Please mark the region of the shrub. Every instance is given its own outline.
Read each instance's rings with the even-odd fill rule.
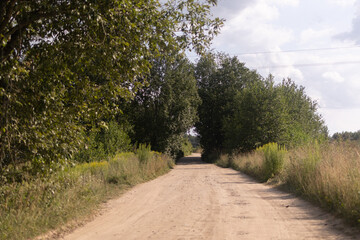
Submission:
[[[0,239],[30,239],[50,229],[54,229],[72,220],[88,215],[99,204],[108,198],[116,195],[124,188],[149,180],[166,172],[173,166],[173,161],[168,156],[154,152],[145,162],[138,159],[136,154],[132,153],[120,153],[108,161],[85,163],[78,164],[74,167],[70,167],[47,176],[43,179],[35,178],[20,183],[16,182],[5,184],[0,184]],[[143,152],[147,151],[149,147],[142,147]]]
[[[130,150],[130,145],[131,141],[128,135],[125,127],[120,125],[114,121],[110,121],[105,127],[105,125],[100,129],[92,129],[87,135],[87,140],[84,147],[79,152],[75,154],[74,159],[78,162],[87,162],[100,161],[105,160],[112,157],[116,154],[120,152],[125,152]]]
[[[190,142],[188,138],[184,137],[182,141],[181,147],[181,151],[182,151],[184,156],[186,156],[190,155],[193,151],[193,146],[191,142]]]
[[[221,154],[217,161],[216,160],[216,165],[220,166],[221,167],[226,168],[230,167],[231,163],[230,156],[226,154]]]
[[[269,143],[259,148],[258,147],[256,151],[261,151],[264,155],[263,169],[264,173],[264,180],[267,180],[279,174],[280,174],[283,169],[285,156],[286,152],[285,148],[280,146],[276,143]]]
[[[139,144],[139,145],[136,151],[136,154],[140,162],[141,163],[145,163],[151,158],[152,154],[151,148],[150,144]]]
[[[231,163],[231,167],[237,170],[240,170],[261,180],[267,181],[270,177],[275,177],[279,184],[284,184],[290,190],[347,219],[353,223],[360,224],[360,144],[355,142],[348,142],[320,143],[314,142],[291,149],[287,152],[276,144],[268,144],[251,153],[233,156]]]

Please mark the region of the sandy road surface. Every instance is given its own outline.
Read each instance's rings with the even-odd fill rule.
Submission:
[[[249,178],[231,169],[223,169],[210,164],[205,164],[201,162],[199,157],[194,156],[186,158],[169,173],[150,182],[137,186],[123,195],[119,198],[108,203],[104,214],[63,238],[68,239],[98,239],[102,240],[121,239],[240,239],[360,239],[347,229],[342,227],[338,220],[334,220],[331,216],[303,201],[296,198],[289,194],[280,192],[270,187],[255,182]]]

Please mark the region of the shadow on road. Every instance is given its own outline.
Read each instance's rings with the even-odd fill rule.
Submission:
[[[192,155],[190,156],[181,158],[175,163],[178,165],[193,165],[200,164],[204,164],[206,163],[201,160],[201,155]]]

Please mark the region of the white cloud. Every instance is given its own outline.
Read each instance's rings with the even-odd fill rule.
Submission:
[[[273,26],[270,23],[279,17],[279,12],[277,7],[264,2],[265,1],[258,1],[258,3],[252,5],[240,11],[235,17],[228,19],[225,26],[222,30],[221,35],[216,38],[214,42],[214,47],[230,54],[235,54],[243,52],[250,52],[259,51],[259,49],[270,50],[279,50],[279,46],[291,40],[292,38],[292,32],[288,29]],[[233,52],[235,48],[237,51]]]
[[[344,7],[353,6],[356,2],[356,0],[330,0],[330,2],[339,6]]]
[[[360,61],[360,48],[346,48],[357,41],[360,45],[360,0],[358,0],[358,14],[353,7],[355,0],[248,0],[243,1],[225,0],[219,0],[219,9],[216,13],[228,19],[221,34],[215,40],[213,46],[214,50],[222,51],[231,55],[235,55],[251,69],[257,69],[259,73],[265,77],[270,73],[274,75],[277,82],[289,77],[298,84],[305,86],[306,93],[320,104],[322,112],[332,134],[337,131],[354,131],[360,129],[360,74],[356,64],[339,64],[338,62]],[[317,49],[317,50],[288,52],[292,49]],[[349,32],[339,37],[333,38],[343,32]],[[261,54],[258,52],[269,52],[273,53]],[[329,50],[318,50],[326,47]],[[320,63],[335,63],[324,65]],[[246,55],[240,53],[254,53]],[[266,67],[260,69],[256,67]]]
[[[334,71],[330,72],[326,72],[321,75],[326,79],[328,79],[335,83],[341,83],[345,81],[345,79],[337,72]]]
[[[279,6],[298,6],[299,2],[299,0],[269,0],[265,1],[263,0],[263,2],[266,2],[271,4],[275,4]]]
[[[360,44],[360,0],[357,0],[354,4],[356,7],[356,11],[355,16],[352,23],[352,30],[348,32],[342,33],[337,35],[336,38],[344,40],[350,40],[354,41],[358,44]]]
[[[324,41],[328,41],[328,39],[332,37],[335,33],[333,29],[331,28],[315,29],[311,27],[304,30],[300,33],[300,43],[303,45],[310,45],[310,43],[313,47],[315,45],[319,46],[322,44],[324,44]]]

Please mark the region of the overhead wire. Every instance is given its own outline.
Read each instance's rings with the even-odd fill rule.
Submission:
[[[349,49],[353,49],[360,48],[360,45],[357,45],[353,46],[334,47],[320,48],[298,49],[289,50],[273,51],[254,52],[244,53],[235,54],[233,55],[240,56],[248,55],[269,54],[289,53],[294,52],[306,52],[325,51],[334,50]],[[360,63],[360,60],[356,60],[354,61],[342,61],[334,62],[312,63],[296,64],[288,65],[276,65],[264,66],[260,66],[254,67],[257,69],[278,68],[298,67],[297,68],[311,67],[335,65],[343,65],[356,64]]]
[[[342,65],[355,64],[360,63],[360,60],[356,61],[350,61],[336,62],[318,63],[299,64],[285,65],[279,65],[265,66],[261,66],[255,67],[253,68],[259,69],[276,68],[281,68],[296,67],[300,68],[309,67],[323,66],[336,65]]]
[[[276,54],[280,53],[299,52],[304,52],[319,51],[336,50],[345,49],[349,49],[360,48],[360,45],[355,45],[353,46],[334,47],[321,48],[317,48],[301,49],[296,49],[273,51],[266,51],[252,52],[234,53],[233,55],[239,56],[244,55],[248,55],[267,54]]]
[[[250,52],[234,53],[230,55],[237,56],[255,55],[276,54],[286,53],[297,52],[307,52],[328,51],[332,50],[351,49],[360,49],[360,45],[355,45],[351,46],[333,47],[319,48],[297,49],[282,50],[276,51],[268,51]],[[299,67],[297,68],[314,67],[320,66],[339,65],[345,65],[356,64],[360,63],[360,60],[356,60],[354,61],[341,61],[335,62],[313,63],[296,64],[288,65],[279,65],[259,66],[253,67],[251,68],[257,69],[278,68]],[[195,58],[199,56],[197,56],[188,56],[191,58]]]

